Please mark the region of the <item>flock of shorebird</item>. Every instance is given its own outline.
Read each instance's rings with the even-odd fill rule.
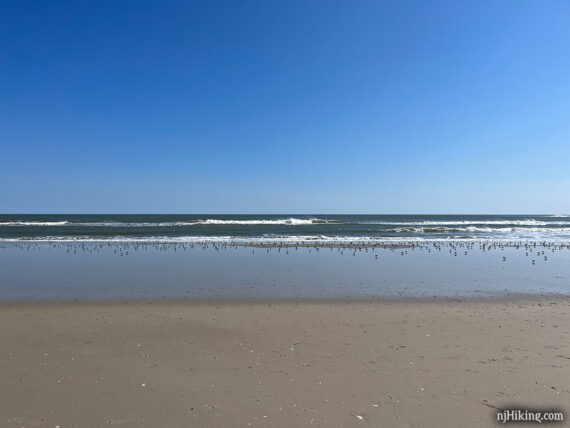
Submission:
[[[468,255],[470,251],[477,249],[484,252],[497,251],[503,251],[508,248],[525,251],[525,256],[530,257],[531,263],[535,264],[537,259],[548,260],[547,252],[554,252],[570,249],[570,243],[548,242],[536,242],[472,241],[468,242],[454,241],[399,241],[395,242],[383,241],[274,241],[261,242],[249,241],[223,241],[205,240],[190,242],[141,241],[40,241],[0,242],[0,249],[15,248],[26,250],[45,248],[65,250],[66,253],[78,254],[76,252],[95,253],[110,250],[118,256],[128,256],[130,251],[148,250],[167,251],[184,251],[195,248],[205,250],[210,248],[218,252],[230,249],[247,248],[254,254],[256,249],[263,249],[267,252],[276,251],[280,253],[289,254],[290,250],[302,248],[317,252],[324,249],[337,250],[342,256],[345,252],[351,252],[353,256],[360,252],[373,252],[377,249],[381,249],[399,252],[403,256],[407,255],[409,251],[425,251],[429,253],[447,251],[455,257],[459,254]],[[502,256],[502,260],[506,262],[506,256]],[[378,253],[374,256],[378,260]]]

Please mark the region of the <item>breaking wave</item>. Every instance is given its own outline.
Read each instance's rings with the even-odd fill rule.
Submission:
[[[0,226],[61,226],[66,225],[71,223],[67,221],[52,221],[54,222],[46,221],[8,221],[6,222],[0,222]]]
[[[465,225],[493,225],[516,226],[536,226],[559,225],[570,225],[570,222],[566,221],[543,221],[532,219],[526,220],[459,220],[437,221],[406,222],[366,222],[366,224],[387,225],[416,226],[442,226]]]
[[[240,220],[234,219],[230,220],[218,219],[203,219],[173,222],[121,222],[117,221],[99,222],[84,222],[78,221],[74,222],[66,221],[58,221],[54,222],[44,221],[14,221],[0,222],[0,227],[5,226],[61,226],[94,227],[174,227],[204,225],[299,225],[325,224],[334,223],[343,223],[342,221],[316,218],[310,219],[288,218],[286,219],[246,219]]]

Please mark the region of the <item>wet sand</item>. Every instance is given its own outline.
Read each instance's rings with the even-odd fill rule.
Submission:
[[[493,426],[497,407],[565,408],[570,402],[570,299],[563,298],[539,300],[483,301],[302,302],[211,302],[17,303],[0,305],[0,364],[1,386],[0,427],[80,427],[125,426],[174,427],[303,426],[366,427],[391,426],[466,427]]]

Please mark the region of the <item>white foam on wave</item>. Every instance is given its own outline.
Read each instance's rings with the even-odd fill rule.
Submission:
[[[436,227],[432,228],[426,227],[421,227],[385,229],[380,232],[387,232],[391,231],[395,232],[404,233],[408,232],[413,233],[437,233],[460,232],[494,233],[500,233],[504,234],[520,232],[525,233],[542,233],[565,234],[570,233],[570,227],[546,228],[548,227],[490,227],[469,226],[465,227]]]
[[[543,221],[532,219],[526,220],[487,220],[489,221],[481,220],[459,220],[455,221],[451,220],[445,221],[431,221],[409,222],[366,222],[362,224],[394,225],[395,226],[443,226],[466,225],[493,225],[516,226],[537,226],[560,225],[570,225],[570,222],[566,221]]]
[[[518,220],[453,220],[433,221],[429,220],[408,222],[388,221],[355,221],[349,220],[313,218],[307,219],[293,218],[271,219],[201,219],[171,222],[130,222],[112,221],[90,222],[66,221],[14,221],[0,222],[0,227],[5,226],[58,226],[81,227],[124,227],[128,228],[141,227],[177,227],[194,226],[255,225],[263,226],[268,225],[300,226],[330,224],[352,224],[393,226],[397,228],[408,226],[442,226],[446,227],[469,226],[559,226],[570,225],[570,221],[543,221],[534,219]],[[552,217],[562,218],[569,216],[557,215]]]
[[[356,242],[373,242],[379,240],[373,237],[353,236],[298,235],[293,235],[289,236],[269,237],[218,236],[156,236],[138,237],[120,236],[104,237],[82,236],[58,236],[7,238],[0,238],[0,242],[44,242],[48,243],[53,242],[75,242],[79,243],[84,242],[99,242],[104,243],[108,242],[157,243],[203,243],[252,244],[285,243],[297,243],[302,244],[320,242],[341,242],[345,243]],[[385,238],[389,240],[394,240],[391,238]]]
[[[88,227],[175,227],[188,226],[211,225],[303,225],[335,223],[339,221],[315,218],[309,219],[288,218],[284,219],[273,219],[269,220],[259,219],[246,219],[240,220],[234,219],[230,220],[220,219],[204,219],[173,222],[121,222],[117,221],[97,222],[71,222],[67,221],[49,222],[16,221],[0,222],[0,226],[59,226]]]
[[[5,222],[0,222],[0,226],[60,226],[69,224],[69,222],[67,221],[56,221],[52,222],[46,221],[9,221]]]
[[[190,223],[180,222],[121,222],[109,221],[107,222],[81,222],[69,223],[69,226],[80,227],[125,227],[129,228],[140,227],[171,227],[188,225]]]
[[[455,230],[460,231],[487,233],[539,233],[566,234],[570,234],[570,227],[553,228],[539,227],[520,227],[502,228],[480,227],[471,226],[463,229],[459,228],[456,229],[450,228],[450,232]]]
[[[435,235],[449,235],[444,238],[465,238],[476,237],[492,239],[519,239],[550,240],[554,239],[565,240],[570,240],[570,227],[547,228],[545,227],[484,227],[478,226],[456,227],[401,227],[384,229],[377,232],[382,233],[396,233],[405,238],[406,233],[410,239],[416,236],[409,236],[415,234],[419,237],[425,236],[426,239],[431,239]]]
[[[328,222],[328,220],[314,218],[312,219],[307,219],[289,218],[287,219],[277,219],[265,220],[261,219],[241,220],[233,220],[211,219],[193,221],[183,224],[192,225],[266,225],[308,225]]]
[[[111,222],[94,222],[72,223],[70,225],[77,226],[100,227],[174,227],[189,226],[212,225],[306,225],[329,222],[327,220],[319,219],[306,219],[291,218],[287,219],[264,220],[262,219],[240,220],[206,219],[172,222]]]
[[[5,238],[0,238],[0,243],[103,243],[176,244],[205,244],[250,245],[311,245],[316,244],[331,245],[340,245],[347,244],[356,245],[360,243],[368,245],[398,243],[406,242],[410,243],[417,242],[450,242],[454,241],[493,242],[546,242],[561,243],[565,245],[570,244],[570,234],[566,236],[545,236],[541,234],[499,234],[486,236],[464,235],[458,235],[442,237],[432,237],[428,235],[420,236],[377,237],[369,236],[339,236],[317,235],[299,235],[267,237],[219,236],[158,236],[136,237],[122,236],[104,237],[82,236],[60,236]]]

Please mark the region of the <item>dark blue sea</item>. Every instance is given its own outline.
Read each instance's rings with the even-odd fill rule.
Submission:
[[[0,215],[0,241],[20,241],[87,241],[102,240],[127,241],[200,242],[227,241],[247,243],[298,242],[330,241],[334,242],[353,241],[472,240],[569,242],[570,238],[570,216],[559,215],[356,215],[289,215]]]

